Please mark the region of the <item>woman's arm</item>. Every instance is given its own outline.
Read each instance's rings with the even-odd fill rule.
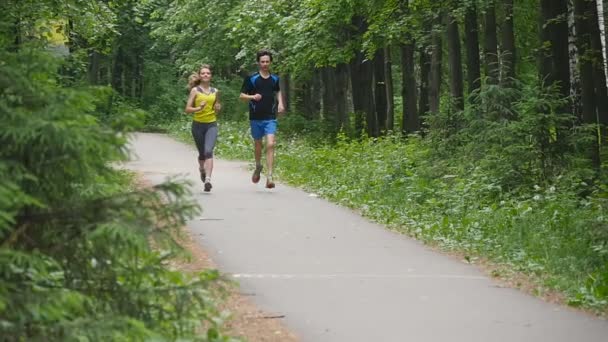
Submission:
[[[194,107],[194,102],[196,95],[197,91],[194,87],[191,91],[186,104],[185,111],[188,114],[194,113],[202,110],[206,104],[204,100],[199,107]]]
[[[220,91],[216,89],[216,97],[214,107],[214,109],[217,115],[221,110],[222,106],[221,107],[220,96]]]

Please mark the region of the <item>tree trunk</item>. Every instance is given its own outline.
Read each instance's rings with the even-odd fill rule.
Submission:
[[[601,40],[601,32],[598,8],[597,4],[592,4],[589,6],[591,17],[589,21],[590,29],[591,47],[593,55],[593,72],[597,111],[597,117],[600,124],[608,124],[608,92],[606,82],[605,63],[603,50],[603,46]]]
[[[602,49],[601,49],[604,62],[604,74],[608,76],[608,63],[606,45],[606,37],[605,16],[605,12],[603,0],[596,0],[597,5],[596,10],[597,8],[598,17],[597,15],[600,33],[600,37]]]
[[[387,98],[386,94],[387,92],[385,68],[385,49],[377,49],[374,59],[374,72],[375,88],[374,95],[376,114],[378,121],[378,126],[381,134],[387,132]]]
[[[89,56],[88,75],[89,83],[93,85],[95,85],[99,84],[99,76],[100,58],[101,58],[99,53],[98,52],[94,50],[90,52]]]
[[[335,82],[336,86],[336,96],[337,104],[336,108],[338,121],[337,125],[337,129],[341,129],[350,134],[350,127],[347,103],[348,79],[348,66],[345,64],[338,64],[336,68]]]
[[[321,69],[315,69],[312,80],[312,99],[311,103],[312,115],[312,119],[319,119],[321,111],[321,98],[322,80]]]
[[[468,88],[469,94],[479,89],[481,85],[480,62],[479,37],[477,15],[477,9],[475,4],[468,6],[465,13],[465,39],[467,59],[467,72]]]
[[[367,95],[364,91],[361,86],[361,75],[360,64],[363,60],[362,53],[358,52],[351,62],[350,67],[350,79],[352,96],[352,100],[353,110],[355,117],[354,127],[356,135],[360,135],[363,131],[365,127],[364,110],[363,112],[364,104],[363,97]]]
[[[453,105],[453,107],[456,111],[465,109],[464,108],[463,75],[462,64],[460,38],[457,19],[450,14],[446,16],[447,24],[448,56],[448,60],[450,72],[450,88]]]
[[[576,32],[573,0],[567,0],[567,4],[568,18],[567,22],[568,36],[568,55],[570,78],[569,94],[571,99],[570,103],[571,107],[571,111],[576,118],[580,121],[582,120],[581,116],[582,110],[581,106],[580,77],[578,59],[579,61],[578,50],[576,44]],[[564,93],[566,89],[562,89],[562,94]],[[564,111],[565,114],[568,111]]]
[[[431,64],[429,84],[429,108],[431,113],[439,113],[440,103],[440,97],[442,78],[442,64],[443,58],[442,54],[443,50],[441,34],[435,30],[432,32],[432,47]],[[441,15],[438,19],[438,23],[442,23]]]
[[[402,86],[403,111],[402,122],[402,132],[405,134],[415,132],[420,129],[420,122],[417,111],[416,96],[416,82],[414,70],[414,42],[412,41],[401,46]]]
[[[597,121],[595,95],[595,91],[592,61],[588,58],[579,58],[580,71],[582,110],[582,119],[584,123],[592,124],[596,124]],[[577,35],[577,46],[580,56],[587,56],[589,48],[591,45],[591,39],[590,35],[591,31],[590,18],[590,2],[586,0],[574,0],[575,19]],[[600,164],[599,151],[599,144],[594,136],[594,142],[590,148],[589,155],[595,168],[599,169]]]
[[[386,84],[387,106],[387,119],[386,128],[390,131],[394,130],[394,91],[392,71],[392,64],[391,51],[388,46],[384,48],[385,62],[384,66],[385,72]]]
[[[298,109],[306,118],[311,119],[313,115],[312,112],[313,111],[312,106],[312,81],[306,81],[299,84],[299,90],[300,88],[299,94],[300,94],[297,100],[297,105]]]
[[[287,110],[288,112],[291,107],[291,91],[290,87],[291,87],[290,75],[288,74],[284,74],[280,79],[280,87],[284,102],[286,112]]]
[[[430,111],[429,105],[429,90],[430,68],[430,60],[429,55],[427,50],[427,46],[422,46],[419,50],[420,77],[419,100],[418,110],[421,117],[422,117]]]
[[[366,121],[366,130],[368,135],[374,137],[378,136],[378,125],[375,108],[373,94],[373,63],[365,59],[365,57],[362,51],[357,51],[355,57],[351,63],[351,78],[353,97],[353,104],[356,115],[360,115],[362,120],[364,114]],[[367,23],[363,17],[358,16],[353,18],[352,22],[358,29],[359,34],[363,35],[367,30]],[[358,118],[356,124],[361,123]]]
[[[539,70],[541,70],[541,78],[547,86],[557,82],[562,96],[567,97],[570,92],[570,63],[568,47],[568,40],[564,37],[568,37],[568,24],[567,20],[568,14],[567,0],[541,0],[541,19],[540,24],[542,45],[549,46],[541,51]]]
[[[506,86],[511,84],[514,77],[515,79],[516,71],[516,51],[514,31],[513,4],[514,0],[504,0],[505,19],[502,32],[503,36],[502,43],[503,49],[502,54],[503,58],[502,69],[503,67],[502,78],[502,83]]]
[[[337,103],[335,93],[335,70],[331,67],[326,67],[321,70],[322,80],[322,105],[324,118],[330,122],[336,122]]]
[[[569,61],[568,40],[564,37],[568,37],[568,21],[567,23],[568,9],[567,0],[553,0],[554,12],[553,18],[560,18],[554,25],[552,35],[552,52],[555,74],[555,80],[559,82],[560,86],[560,91],[563,97],[567,97],[569,94],[570,82],[570,70]]]
[[[493,84],[497,84],[499,75],[499,69],[497,45],[497,36],[496,13],[494,0],[489,0],[490,4],[486,10],[485,17],[484,42],[485,68],[488,79],[488,83]]]
[[[125,56],[124,56],[122,47],[119,46],[116,53],[114,60],[112,71],[112,85],[113,89],[117,91],[120,95],[124,93],[123,81],[124,65]]]
[[[367,131],[368,135],[374,137],[379,136],[379,132],[378,119],[377,121],[375,102],[373,90],[373,76],[374,74],[373,61],[364,61],[361,67],[362,74],[361,81],[362,90],[364,93],[364,111],[366,115]]]
[[[553,84],[556,80],[551,50],[551,45],[553,37],[552,32],[553,24],[551,24],[554,16],[553,3],[556,0],[541,0],[541,15],[539,18],[538,24],[541,44],[540,45],[538,60],[538,69],[540,74],[541,84],[548,85]]]

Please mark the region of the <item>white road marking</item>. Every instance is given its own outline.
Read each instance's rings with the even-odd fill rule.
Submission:
[[[487,280],[487,277],[479,276],[458,275],[436,274],[374,274],[284,274],[239,273],[229,275],[234,278],[257,279],[345,279],[349,278],[366,279],[450,279],[473,280]]]

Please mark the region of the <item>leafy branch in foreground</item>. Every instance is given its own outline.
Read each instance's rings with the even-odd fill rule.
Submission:
[[[134,189],[132,176],[111,166],[126,159],[128,136],[142,116],[139,111],[120,111],[110,108],[109,112],[100,113],[99,106],[111,93],[102,88],[64,88],[57,75],[58,61],[40,51],[24,49],[17,53],[0,53],[0,115],[3,119],[0,135],[0,250],[0,334],[8,341],[101,341],[181,340],[228,341],[218,332],[224,316],[215,308],[222,291],[222,283],[217,272],[211,271],[188,275],[170,269],[168,261],[182,252],[174,239],[183,225],[200,210],[189,197],[188,184],[174,180],[149,188]]]

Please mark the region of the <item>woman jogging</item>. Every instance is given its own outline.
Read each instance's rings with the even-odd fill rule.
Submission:
[[[217,138],[218,132],[217,121],[217,114],[221,109],[221,105],[219,99],[219,91],[211,86],[212,71],[210,66],[205,64],[201,66],[198,72],[190,76],[189,83],[190,92],[185,109],[186,114],[192,114],[193,118],[192,125],[192,133],[198,152],[198,163],[201,180],[204,182],[204,191],[208,192],[212,189],[211,179],[213,168],[213,152]]]

